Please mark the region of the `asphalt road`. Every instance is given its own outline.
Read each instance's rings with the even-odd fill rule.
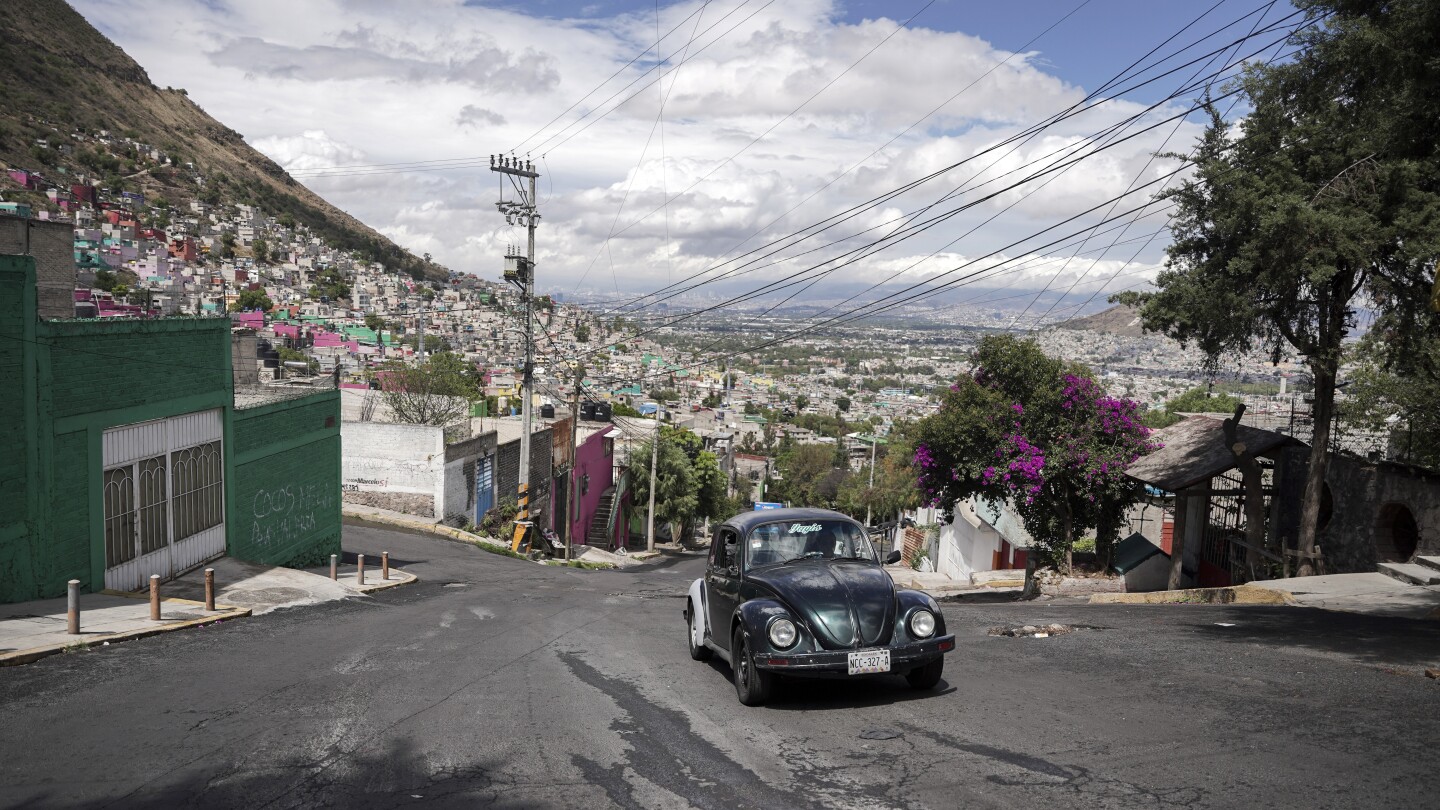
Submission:
[[[1423,667],[1440,665],[1440,623],[1350,616],[1293,608],[1026,604],[948,605],[947,622],[959,641],[940,691],[915,693],[900,679],[793,682],[767,708],[740,707],[723,663],[694,663],[687,656],[681,612],[685,588],[700,569],[699,558],[671,559],[638,572],[598,572],[539,567],[431,537],[347,525],[345,548],[369,554],[385,550],[424,582],[375,595],[75,653],[0,671],[0,807],[697,807],[702,808],[953,807],[1433,807],[1440,803],[1440,682],[1423,678]],[[1047,639],[990,637],[994,626],[1055,621],[1085,628]]]

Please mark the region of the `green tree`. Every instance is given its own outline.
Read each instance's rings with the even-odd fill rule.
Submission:
[[[727,496],[727,482],[716,455],[709,451],[701,451],[692,463],[697,500],[695,518],[702,520],[714,520],[728,518],[738,510]],[[693,536],[688,533],[682,536],[687,537]]]
[[[655,522],[670,525],[673,538],[685,538],[684,527],[693,523],[700,503],[696,485],[693,463],[681,445],[674,441],[668,441],[662,430],[656,452],[655,499]],[[648,508],[651,487],[650,468],[653,439],[640,444],[631,454],[629,468],[634,484],[635,502],[642,510]]]
[[[268,313],[273,307],[273,303],[263,289],[247,289],[240,291],[236,301],[229,306],[230,311],[242,311],[259,310]]]
[[[892,447],[877,456],[873,487],[870,482],[868,466],[845,480],[837,496],[837,508],[862,521],[868,512],[873,520],[898,519],[902,511],[922,505],[915,467],[911,462],[912,454],[908,446]]]
[[[1297,38],[1301,50],[1294,60],[1249,69],[1239,84],[1251,109],[1237,135],[1215,110],[1193,160],[1194,176],[1169,195],[1176,204],[1167,266],[1157,279],[1158,292],[1121,298],[1139,306],[1143,326],[1201,348],[1213,367],[1225,355],[1257,349],[1303,356],[1314,380],[1314,432],[1296,546],[1313,553],[1335,404],[1335,388],[1345,341],[1355,322],[1357,299],[1372,307],[1389,356],[1404,365],[1425,355],[1416,347],[1435,336],[1437,320],[1426,305],[1435,283],[1435,259],[1440,250],[1440,152],[1435,151],[1433,122],[1440,117],[1440,102],[1433,56],[1440,16],[1437,4],[1420,0],[1304,0],[1300,5],[1314,25]],[[1308,561],[1299,568],[1302,575],[1313,571]]]
[[[1440,379],[1430,373],[1398,374],[1387,361],[1378,336],[1368,335],[1354,347],[1347,377],[1352,384],[1346,389],[1347,397],[1342,406],[1342,414],[1346,423],[1352,427],[1373,432],[1385,437],[1387,456],[1440,471],[1440,410],[1434,406],[1440,399]],[[1440,367],[1440,344],[1432,343],[1422,349],[1428,356],[1419,359],[1418,367]]]
[[[446,351],[448,350],[448,346],[444,338],[433,334],[426,334],[424,340],[424,350],[426,354],[433,354]],[[409,346],[414,350],[419,351],[420,340],[418,332],[410,335],[403,340],[404,344]]]
[[[251,250],[254,261],[258,264],[268,263],[269,259],[269,252],[268,243],[262,238],[255,238],[252,242]]]
[[[476,384],[469,365],[458,355],[448,352],[436,352],[422,362],[410,364],[397,360],[387,361],[376,374],[384,401],[399,422],[414,424],[446,425],[468,414],[471,403],[480,400],[484,394]]]
[[[1166,427],[1177,423],[1183,419],[1181,413],[1217,413],[1232,414],[1242,400],[1224,393],[1213,394],[1204,386],[1197,386],[1166,402],[1163,410],[1142,412],[1141,419],[1146,426],[1155,429]]]
[[[834,468],[834,454],[831,447],[821,444],[798,444],[788,446],[778,455],[776,464],[780,478],[771,497],[798,506],[829,506],[833,501],[833,492],[829,498],[823,497],[822,484]]]
[[[337,268],[332,267],[323,269],[316,277],[315,282],[308,291],[310,297],[317,300],[323,297],[332,302],[349,297],[351,288],[344,274]]]
[[[286,347],[280,347],[277,351],[279,359],[283,362],[300,362],[305,363],[309,372],[313,374],[318,372],[320,365],[318,360],[300,351]]]
[[[852,403],[849,397],[845,396],[840,396],[835,399],[837,408],[840,412],[844,413],[849,411]]]
[[[811,402],[808,396],[802,394],[795,397],[795,407],[797,412],[801,412],[805,410]]]
[[[974,371],[961,377],[944,395],[940,410],[916,424],[913,459],[924,501],[952,513],[957,503],[973,495],[1009,503],[1040,547],[1027,556],[1027,590],[1032,592],[1037,553],[1067,567],[1075,539],[1094,528],[1105,543],[1112,543],[1119,529],[1119,516],[1135,496],[1135,485],[1123,476],[1123,469],[1141,455],[1157,447],[1146,440],[1150,431],[1138,423],[1136,402],[1108,397],[1084,368],[1045,355],[1034,340],[1021,340],[1005,334],[983,337],[973,355]]]
[[[641,418],[641,413],[627,403],[619,400],[614,400],[611,404],[613,416],[618,416],[636,418]]]
[[[591,333],[590,326],[582,322],[577,324],[574,331],[575,340],[580,343],[588,343],[590,339]]]
[[[385,327],[385,319],[380,315],[373,313],[367,313],[364,318],[366,328],[377,333],[377,336]]]

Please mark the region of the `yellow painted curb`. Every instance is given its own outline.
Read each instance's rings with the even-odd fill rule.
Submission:
[[[1259,605],[1287,605],[1296,604],[1292,594],[1281,590],[1243,585],[1233,587],[1188,589],[1139,593],[1111,593],[1093,594],[1088,600],[1090,604],[1236,604]]]
[[[214,615],[135,630],[90,637],[85,639],[17,651],[0,655],[0,667],[26,664],[54,654],[85,648],[99,644],[139,639],[167,632],[249,616],[252,609],[229,607],[224,612]],[[180,599],[161,600],[203,606],[203,603]],[[101,591],[110,595],[127,596],[122,592]]]

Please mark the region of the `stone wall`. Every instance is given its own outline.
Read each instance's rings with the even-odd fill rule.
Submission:
[[[1407,560],[1415,555],[1440,555],[1440,474],[1388,462],[1372,462],[1346,455],[1332,455],[1327,473],[1330,507],[1328,524],[1322,502],[1322,523],[1326,523],[1317,541],[1325,558],[1328,573],[1374,571],[1378,562]],[[1399,535],[1408,535],[1407,519],[1415,532],[1413,552]],[[1397,540],[1407,547],[1397,550]]]

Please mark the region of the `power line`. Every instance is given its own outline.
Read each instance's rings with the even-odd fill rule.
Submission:
[[[658,81],[658,77],[648,82],[631,94],[574,132],[557,141],[555,139],[591,115],[589,112],[537,144],[533,151],[543,151],[547,153],[559,148],[600,120],[602,120],[639,95],[652,84]],[[706,50],[766,9],[775,0],[767,0],[764,4],[704,45],[679,64],[677,68],[697,57]],[[602,107],[646,76],[658,69],[658,65],[634,80],[598,105]],[[745,4],[743,3],[723,16],[710,27],[706,29],[706,33],[716,28]]]
[[[1012,321],[1008,328],[1013,329],[1016,324],[1030,311],[1031,307],[1043,297],[1044,293],[1048,292],[1051,286],[1060,276],[1069,265],[1069,260],[1067,260],[1046,283],[1044,287],[1037,293],[1034,298]],[[1136,174],[1134,179],[1131,182],[1132,185],[1139,180],[1154,162],[1159,155],[1163,153],[1170,141],[1178,133],[1180,128],[1183,123],[1183,119],[1176,121],[1176,125],[1168,134],[1157,151],[1152,153],[1147,159],[1146,162]],[[1257,27],[1258,28],[1273,7],[1275,0],[1272,0],[1271,4],[1266,6],[1264,12],[1256,20],[1254,24],[1251,28],[1251,35]],[[1073,290],[1074,286],[1090,272],[1088,271],[1093,269],[1108,251],[1094,260],[1087,271],[1077,276],[1076,280],[1071,284],[1070,289]],[[1053,303],[1048,311],[1040,316],[1036,321],[1036,328],[1041,323],[1066,295],[1063,295]],[[1212,64],[1217,55],[1209,61],[1187,80],[1186,84],[1194,81],[1196,77]],[[1207,84],[1205,91],[1206,98],[1210,97],[1209,96],[1211,84]],[[1168,179],[1166,184],[1162,185],[1159,193],[1163,193],[1164,189],[1168,186]],[[1234,103],[1238,103],[1238,95],[1232,103],[1232,109]],[[1239,46],[1237,43],[1236,50],[1238,52]],[[1123,230],[1120,235],[1123,235]]]
[[[1066,119],[1090,110],[1099,105],[1081,108],[1088,100],[1097,94],[1093,93],[1065,110],[1051,116],[1047,119],[993,145],[976,154],[964,159],[870,199],[785,237],[773,241],[768,245],[759,247],[737,257],[694,274],[678,283],[683,284],[732,263],[765,250],[770,247],[777,245],[768,255],[773,255],[781,250],[832,228],[905,192],[913,189],[956,168],[1022,139],[1027,140],[1047,127]],[[1254,34],[1228,43],[1222,47],[1161,74],[1126,88],[1111,98],[1116,98],[1152,83],[1183,68],[1231,48],[1249,38]],[[642,295],[611,310],[621,311],[640,302],[677,287],[674,283],[660,290]],[[733,270],[714,278],[705,280],[680,290],[681,293],[720,280],[744,273]],[[1173,92],[1169,97],[1151,105],[1150,110],[1180,95]],[[1282,21],[1258,33],[1267,33],[1281,27]],[[1112,79],[1103,86],[1108,87],[1116,82]],[[676,296],[673,294],[658,300],[667,300]],[[1135,120],[1144,112],[1126,120]],[[788,240],[792,240],[789,245],[780,245]],[[1137,63],[1133,63],[1126,71],[1130,71]],[[1244,17],[1248,17],[1257,12],[1252,12]],[[1289,16],[1297,16],[1298,12]],[[1228,25],[1220,30],[1231,27]],[[1192,46],[1186,46],[1185,50]]]
[[[613,73],[554,117],[509,150],[513,156],[533,139],[562,118],[641,58],[652,50],[656,52],[657,62],[659,58],[659,45],[691,18],[698,14],[703,18],[703,13],[710,3],[710,0],[706,0],[703,4],[680,21],[662,36],[658,36],[658,14],[657,18],[657,40],[632,58]],[[746,5],[751,0],[743,0],[736,8]],[[691,42],[695,35],[692,29]]]

